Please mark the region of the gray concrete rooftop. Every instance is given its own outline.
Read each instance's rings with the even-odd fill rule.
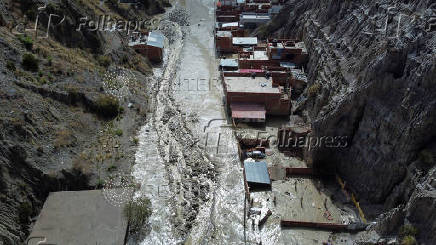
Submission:
[[[234,92],[257,93],[275,93],[280,94],[279,88],[273,88],[271,79],[267,79],[264,77],[258,77],[254,78],[250,77],[224,77],[224,79],[228,92]]]
[[[74,245],[120,245],[124,244],[127,226],[127,221],[123,215],[123,208],[114,206],[106,201],[101,190],[93,190],[89,191],[76,191],[54,192],[50,194],[45,203],[38,219],[29,237],[29,245],[36,245],[40,241],[47,239],[43,244]]]

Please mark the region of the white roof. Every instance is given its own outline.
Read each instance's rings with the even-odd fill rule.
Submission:
[[[251,14],[241,14],[241,19],[254,19],[265,20],[269,20],[270,18],[270,16],[269,15],[257,14],[253,14],[249,13]]]
[[[237,22],[231,22],[229,23],[222,23],[222,27],[224,28],[225,27],[238,27],[239,25],[239,23]]]
[[[165,38],[163,34],[159,31],[153,31],[151,32],[150,32],[148,37],[147,40],[147,45],[156,47],[161,48],[165,47],[164,46],[164,40]]]
[[[257,43],[257,37],[233,37],[232,39],[232,43],[235,45],[256,45]]]

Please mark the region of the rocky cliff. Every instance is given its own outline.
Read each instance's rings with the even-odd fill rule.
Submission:
[[[101,187],[107,177],[117,171],[128,172],[134,161],[135,145],[139,142],[134,138],[138,126],[142,124],[147,110],[146,79],[151,70],[150,62],[125,44],[128,40],[125,31],[115,32],[95,30],[89,27],[76,31],[85,17],[89,21],[99,21],[102,16],[110,16],[114,19],[126,21],[147,21],[164,11],[165,4],[160,1],[147,0],[138,5],[117,5],[118,1],[48,1],[44,7],[40,1],[27,0],[11,1],[0,1],[0,226],[0,244],[6,245],[23,243],[49,192],[65,190],[81,190]],[[121,95],[118,88],[126,88]],[[32,30],[36,23],[38,32]],[[53,16],[49,25],[49,15]]]
[[[436,194],[435,163],[436,150],[434,144],[436,137],[436,28],[430,16],[436,16],[436,3],[430,0],[403,0],[399,1],[381,0],[376,1],[338,0],[291,0],[287,6],[267,27],[258,28],[257,32],[264,36],[271,34],[302,39],[306,43],[310,56],[307,68],[309,79],[307,91],[299,101],[297,108],[305,108],[314,130],[313,136],[347,136],[348,143],[346,148],[319,148],[311,152],[313,164],[325,170],[335,170],[346,182],[348,187],[356,193],[370,219],[395,207],[399,207],[400,218],[389,227],[385,234],[394,234],[402,223],[410,222],[420,230],[418,238],[427,244],[434,244],[436,240],[435,198]]]

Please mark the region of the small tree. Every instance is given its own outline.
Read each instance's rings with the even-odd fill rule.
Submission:
[[[105,117],[113,117],[117,116],[120,112],[120,107],[118,99],[115,97],[110,95],[106,95],[102,94],[98,98],[96,102],[97,110],[99,114]]]
[[[149,199],[145,197],[142,197],[135,200],[133,200],[126,204],[124,208],[124,216],[127,218],[129,226],[129,230],[131,233],[138,232],[142,229],[147,222],[152,212],[151,209],[151,203]]]
[[[416,236],[418,234],[418,230],[413,225],[409,224],[404,224],[400,229],[399,233],[400,237],[411,236]]]
[[[25,70],[33,71],[37,71],[39,67],[39,62],[37,58],[32,54],[28,53],[27,53],[23,55],[22,61],[22,65]]]
[[[417,245],[417,242],[414,236],[406,236],[404,237],[403,237],[401,241],[401,245]]]

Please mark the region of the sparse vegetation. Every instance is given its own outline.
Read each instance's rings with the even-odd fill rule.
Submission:
[[[111,57],[109,56],[103,55],[101,55],[97,57],[97,60],[99,64],[100,65],[107,68],[108,67],[109,67],[112,62]]]
[[[412,236],[416,236],[418,234],[418,230],[413,225],[407,224],[405,225],[404,225],[400,228],[399,235],[401,237]]]
[[[413,226],[414,225],[408,224],[406,224],[402,226],[399,231],[399,236],[401,239],[401,245],[416,245],[417,243],[415,237],[418,233],[418,229]]]
[[[11,71],[16,71],[15,63],[11,61],[8,61],[6,65],[6,68]]]
[[[132,140],[135,145],[138,145],[139,143],[139,138],[138,137],[134,137],[133,140]]]
[[[420,161],[426,164],[433,164],[434,162],[434,157],[432,152],[428,150],[425,149],[419,152],[419,156],[418,156]]]
[[[24,45],[27,50],[32,50],[33,46],[33,42],[32,38],[26,35],[19,35],[18,38],[20,42]]]
[[[114,135],[119,136],[119,137],[123,135],[123,130],[121,129],[118,129],[114,130]]]
[[[151,209],[151,205],[150,200],[144,197],[143,197],[136,200],[133,200],[126,204],[124,208],[124,215],[128,221],[129,225],[129,231],[132,232],[137,232],[141,230],[148,220],[148,219],[152,212]]]
[[[312,85],[308,88],[308,97],[316,97],[316,95],[320,92],[321,88],[321,85],[317,83],[316,83]]]
[[[28,19],[33,20],[36,18],[37,14],[37,5],[31,0],[19,0],[21,11],[26,15]]]
[[[33,54],[27,53],[23,55],[22,60],[22,65],[25,70],[33,71],[37,71],[39,67],[39,61]]]
[[[27,224],[29,220],[29,216],[33,215],[32,214],[32,207],[30,203],[28,202],[24,202],[22,203],[21,203],[18,210],[19,214],[18,213],[20,223],[23,224]]]
[[[91,166],[92,168],[92,162],[83,158],[79,156],[80,157],[77,157],[73,160],[72,165],[73,170],[76,170],[84,174],[90,174],[92,171]]]
[[[96,183],[96,188],[102,188],[104,184],[104,181],[103,180],[99,178]]]
[[[107,169],[108,172],[112,172],[116,170],[117,170],[117,166],[113,165],[110,165]]]
[[[404,245],[416,245],[417,243],[417,242],[414,236],[406,236],[401,239],[401,243],[399,244]]]
[[[53,58],[50,56],[48,56],[47,59],[47,64],[48,66],[52,66],[52,64]]]
[[[65,130],[60,130],[56,132],[56,137],[54,141],[54,144],[55,148],[59,148],[64,147],[71,146],[74,144],[75,138],[73,134],[70,130],[64,129]]]
[[[113,117],[117,116],[120,112],[120,108],[118,99],[116,97],[109,95],[100,95],[97,100],[96,102],[97,112],[101,115],[105,117]]]

